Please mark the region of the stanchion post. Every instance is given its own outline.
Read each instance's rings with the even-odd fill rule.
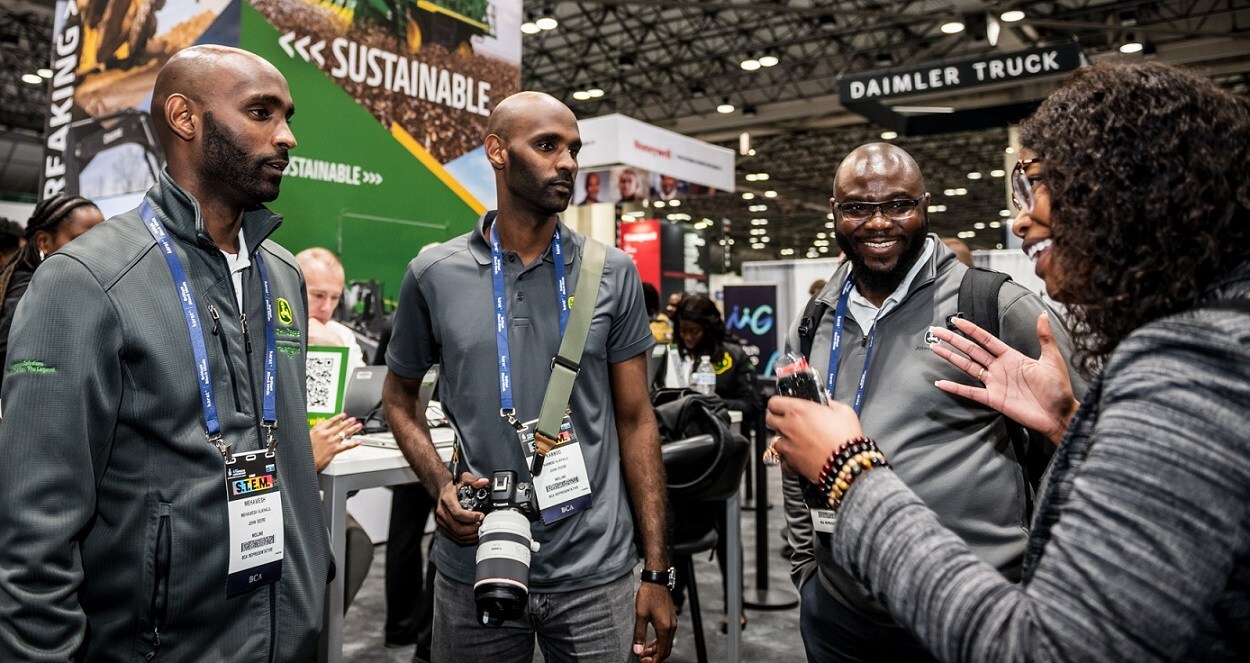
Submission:
[[[794,608],[798,605],[798,595],[789,589],[770,589],[768,566],[770,560],[768,549],[769,524],[768,513],[768,468],[762,462],[763,453],[769,442],[768,431],[762,415],[756,421],[754,437],[756,441],[752,463],[755,473],[755,537],[756,549],[755,590],[745,592],[744,605],[749,608],[761,610],[782,610]],[[766,392],[764,402],[768,395]]]

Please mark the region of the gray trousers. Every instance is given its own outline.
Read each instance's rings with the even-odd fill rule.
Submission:
[[[431,660],[435,663],[465,663],[469,661],[489,661],[493,663],[531,663],[536,639],[546,663],[619,663],[636,660],[632,653],[636,587],[632,572],[604,585],[580,591],[557,593],[530,593],[526,611],[520,619],[506,621],[498,627],[482,626],[477,619],[472,586],[454,581],[440,572],[435,579],[435,609]]]

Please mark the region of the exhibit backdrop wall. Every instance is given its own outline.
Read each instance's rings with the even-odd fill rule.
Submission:
[[[287,219],[273,238],[294,252],[310,246],[325,246],[341,254],[349,280],[381,280],[390,296],[396,294],[405,266],[422,246],[467,232],[483,210],[494,206],[494,180],[481,146],[487,117],[496,102],[520,89],[520,0],[72,0],[59,3],[52,52],[50,103],[41,194],[77,193],[95,200],[109,215],[135,208],[165,163],[150,116],[152,89],[159,68],[178,50],[198,43],[237,46],[265,57],[286,75],[297,110],[292,126],[297,139],[279,198],[269,206]]]

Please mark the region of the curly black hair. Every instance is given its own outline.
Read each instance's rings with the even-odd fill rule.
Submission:
[[[1076,363],[1090,374],[1097,371],[1124,336],[1150,321],[1193,307],[1211,287],[1230,277],[1247,258],[1246,247],[1250,245],[1250,103],[1223,90],[1197,74],[1159,63],[1098,64],[1079,71],[1020,126],[1020,143],[1043,159],[1051,203],[1056,299],[1067,303],[1073,318]]]
[[[682,320],[697,324],[703,328],[703,336],[699,346],[688,351],[681,342],[677,342],[681,355],[707,355],[718,358],[724,351],[724,342],[726,335],[725,325],[721,313],[713,301],[703,294],[693,294],[683,298],[677,306],[673,319],[674,336],[677,337]]]
[[[80,196],[64,194],[57,194],[41,201],[36,205],[24,231],[26,245],[10,258],[0,271],[0,299],[5,296],[14,273],[20,267],[34,272],[42,262],[43,258],[40,254],[35,242],[36,232],[55,233],[60,224],[70,218],[74,211],[83,207],[98,208],[93,202]]]

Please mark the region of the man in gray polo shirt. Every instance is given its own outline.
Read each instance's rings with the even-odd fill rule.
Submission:
[[[665,534],[665,485],[656,427],[647,392],[645,354],[653,344],[636,269],[625,253],[609,247],[582,361],[568,408],[580,461],[565,456],[583,497],[567,504],[568,515],[532,522],[532,536],[542,547],[532,556],[526,614],[493,626],[482,626],[475,609],[473,587],[480,513],[461,509],[457,499],[458,485],[484,486],[496,470],[514,470],[523,482],[531,478],[517,431],[503,414],[511,408],[519,422],[537,419],[564,326],[559,292],[574,293],[587,239],[558,222],[571,197],[581,142],[575,115],[559,101],[541,93],[523,92],[501,101],[490,117],[484,150],[496,173],[498,210],[485,213],[474,230],[413,259],[403,281],[392,339],[386,357],[389,371],[384,394],[385,411],[400,447],[437,502],[435,618],[432,658],[439,661],[532,661],[535,637],[548,660],[621,661],[632,651],[646,661],[662,661],[669,655],[676,616],[665,582],[670,577]],[[438,362],[443,409],[461,441],[455,477],[440,461],[432,445],[418,394],[422,375]],[[645,580],[639,588],[631,572],[637,564],[634,528],[639,532]],[[648,623],[656,639],[646,642]]]

